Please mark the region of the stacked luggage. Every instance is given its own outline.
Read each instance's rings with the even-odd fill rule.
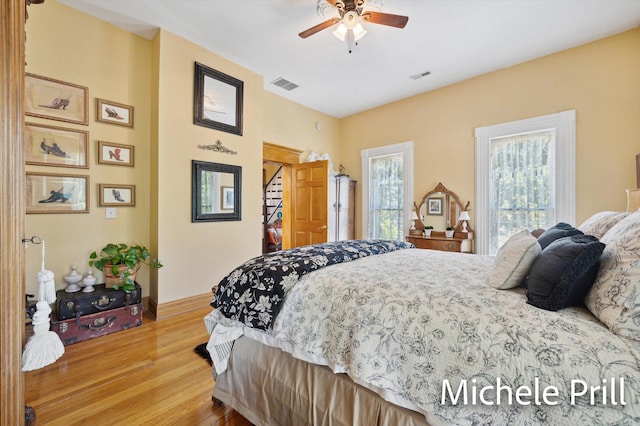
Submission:
[[[141,286],[135,282],[135,289],[129,293],[121,289],[106,288],[104,284],[94,286],[95,291],[87,293],[81,292],[69,293],[64,290],[57,291],[56,308],[53,315],[51,329],[59,335],[64,345],[68,345],[134,327],[140,326],[142,322],[143,306],[141,302]]]

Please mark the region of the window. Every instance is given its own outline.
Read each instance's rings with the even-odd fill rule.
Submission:
[[[575,110],[476,129],[476,205],[477,253],[482,254],[495,254],[503,243],[516,232],[522,229],[548,228],[561,221],[574,223],[575,217]]]
[[[407,142],[378,148],[367,149],[361,151],[362,162],[363,194],[363,228],[362,233],[364,238],[375,238],[397,240],[403,240],[408,231],[409,225],[409,216],[412,210],[413,182],[413,142]]]

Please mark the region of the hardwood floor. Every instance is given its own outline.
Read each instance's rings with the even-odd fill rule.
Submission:
[[[146,312],[142,326],[67,346],[64,355],[55,363],[39,370],[25,373],[26,387],[25,403],[36,409],[36,425],[145,425],[198,425],[245,426],[251,424],[235,411],[225,406],[217,407],[211,400],[214,383],[208,363],[193,352],[195,346],[206,341],[208,337],[202,318],[210,311],[208,307],[155,322]]]

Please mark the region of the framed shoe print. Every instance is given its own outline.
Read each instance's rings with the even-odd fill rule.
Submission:
[[[106,164],[124,166],[134,166],[134,146],[103,141],[97,141],[97,149],[98,157],[97,162],[100,164]]]
[[[88,125],[88,88],[84,86],[33,74],[25,73],[25,115],[30,116],[67,122],[85,125]]]
[[[43,213],[89,213],[89,207],[88,202],[89,196],[89,176],[83,175],[70,175],[47,173],[26,172],[26,214]]]
[[[101,207],[114,207],[135,206],[135,185],[99,184],[99,201],[98,205]]]
[[[76,168],[89,168],[88,161],[88,147],[89,133],[88,131],[65,128],[32,123],[26,122],[23,141],[26,164]]]
[[[132,106],[97,98],[97,109],[96,107],[97,114],[96,121],[125,126],[134,128],[134,107]]]

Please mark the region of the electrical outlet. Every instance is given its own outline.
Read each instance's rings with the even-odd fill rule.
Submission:
[[[108,219],[115,219],[116,217],[116,208],[114,207],[107,207],[105,210],[105,217]]]

